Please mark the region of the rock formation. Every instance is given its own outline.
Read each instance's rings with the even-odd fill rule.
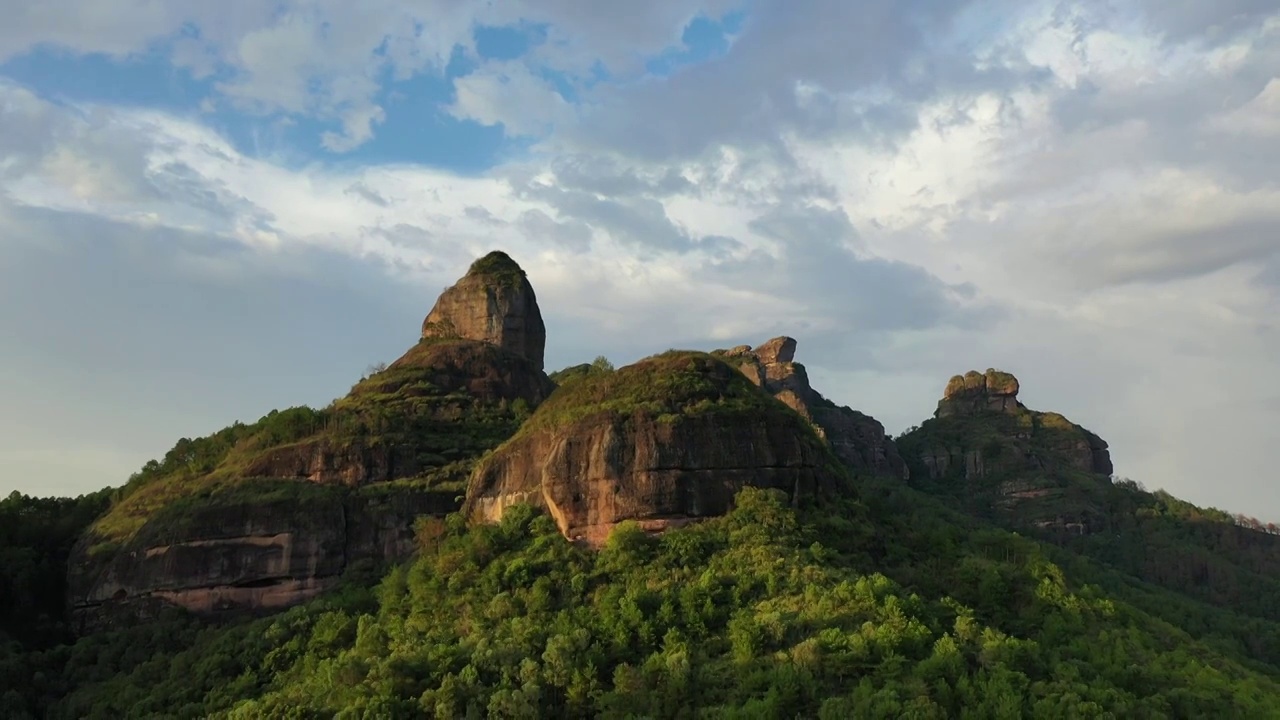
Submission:
[[[599,546],[618,522],[635,520],[650,531],[728,512],[736,490],[749,485],[785,489],[795,502],[841,489],[846,477],[833,456],[800,416],[773,400],[720,360],[701,353],[671,352],[610,372],[586,376],[561,389],[539,408],[517,435],[480,463],[471,479],[464,510],[475,519],[493,522],[513,503],[531,503],[546,508],[567,537]]]
[[[986,410],[1001,412],[1015,413],[1025,408],[1017,399],[1020,384],[1012,374],[989,368],[985,373],[970,371],[963,375],[953,376],[945,388],[943,399],[939,401],[934,417],[942,417],[950,415],[969,415]]]
[[[908,465],[901,458],[891,438],[886,435],[883,425],[870,416],[846,407],[837,406],[811,387],[804,366],[793,361],[797,346],[796,339],[784,336],[772,339],[754,349],[744,346],[714,352],[738,368],[752,383],[761,387],[809,421],[817,433],[828,442],[837,456],[855,471],[881,473],[905,479],[909,477]]]
[[[302,601],[332,585],[351,562],[399,559],[412,549],[413,523],[419,514],[442,515],[457,510],[474,460],[512,436],[523,419],[555,389],[542,369],[545,334],[533,290],[522,270],[504,253],[492,253],[473,264],[466,276],[444,293],[424,325],[423,337],[398,360],[358,383],[349,394],[319,412],[303,408],[269,416],[219,443],[220,460],[195,473],[183,462],[170,473],[129,487],[127,496],[93,526],[77,546],[69,574],[70,602],[86,623],[167,603],[199,612],[283,607]],[[382,488],[365,487],[400,480]]]
[[[1012,374],[989,369],[985,374],[974,371],[950,379],[933,418],[899,439],[899,448],[916,468],[919,479],[943,483],[963,482],[965,500],[1012,512],[1026,524],[1040,528],[1082,532],[1090,528],[1090,518],[1099,517],[1103,511],[1077,499],[1095,494],[1101,483],[1108,482],[1113,469],[1106,441],[1057,413],[1032,411],[1016,399],[1020,384]]]
[[[359,561],[381,562],[406,557],[414,548],[414,520],[420,515],[443,515],[456,509],[455,492],[398,490],[369,496],[336,486],[314,486],[308,490],[278,487],[272,492],[261,486],[227,501],[218,497],[181,507],[181,518],[162,515],[146,525],[129,544],[130,551],[114,553],[104,564],[83,561],[72,564],[69,579],[70,602],[83,627],[103,626],[111,615],[145,614],[167,604],[204,614],[230,610],[271,610],[298,604],[333,586],[352,564]]]
[[[546,333],[534,291],[523,270],[505,253],[495,251],[474,262],[465,276],[443,292],[424,321],[422,328],[422,338],[460,338],[490,343],[530,361],[538,372],[543,370]]]

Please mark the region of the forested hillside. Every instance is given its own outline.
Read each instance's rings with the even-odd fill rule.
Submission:
[[[604,358],[547,375],[542,369],[545,332],[532,287],[514,260],[494,252],[442,295],[410,349],[323,409],[293,408],[176,445],[120,487],[69,500],[12,495],[0,503],[0,712],[3,718],[1122,718],[1280,718],[1280,538],[1264,526],[1115,479],[1106,441],[1060,414],[1029,409],[1018,399],[1018,379],[995,369],[952,377],[932,418],[894,440],[874,418],[829,400],[811,387],[792,337],[712,352],[668,351],[617,369]]]

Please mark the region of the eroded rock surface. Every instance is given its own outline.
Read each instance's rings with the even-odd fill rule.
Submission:
[[[700,353],[668,353],[609,373],[581,378],[548,399],[518,435],[480,463],[471,479],[465,510],[477,519],[496,523],[513,503],[529,503],[546,508],[567,537],[599,546],[620,521],[635,520],[652,530],[727,513],[737,490],[750,485],[785,490],[795,500],[841,491],[845,479],[834,457],[799,415],[773,401],[722,361]]]
[[[984,373],[973,371],[952,377],[945,388],[943,399],[939,401],[935,416],[940,417],[952,415],[970,415],[978,412],[991,411],[1015,413],[1026,408],[1016,399],[1020,388],[1016,378],[1011,374],[993,369],[989,369]]]
[[[460,338],[490,343],[530,361],[538,371],[543,371],[546,331],[533,288],[521,267],[503,252],[492,252],[475,262],[464,277],[443,292],[423,322],[422,338]]]
[[[334,586],[353,561],[379,562],[408,556],[414,546],[414,522],[419,515],[443,515],[457,508],[454,493],[404,491],[367,496],[335,486],[295,492],[279,483],[256,498],[249,492],[244,499],[193,504],[177,513],[160,513],[140,531],[127,552],[116,553],[107,563],[73,563],[69,577],[70,604],[84,627],[102,626],[105,618],[122,617],[121,608],[137,610],[168,604],[203,614],[234,610],[273,610],[300,603]]]
[[[742,346],[715,352],[737,368],[753,383],[761,387],[809,421],[817,433],[828,442],[837,456],[855,471],[871,472],[909,478],[909,468],[900,456],[892,439],[888,437],[882,424],[870,416],[847,407],[837,406],[811,387],[805,367],[793,361],[798,344],[794,338],[783,336],[772,339],[756,348]]]

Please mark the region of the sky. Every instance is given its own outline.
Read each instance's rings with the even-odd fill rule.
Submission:
[[[708,350],[793,335],[815,386],[830,398],[876,416],[895,435],[930,416],[950,375],[994,366],[1018,375],[1028,407],[1061,412],[1109,441],[1118,474],[1201,504],[1280,521],[1280,483],[1274,459],[1280,408],[1280,4],[1275,0],[1076,2],[933,0],[654,0],[648,3],[275,0],[0,0],[0,492],[72,495],[119,483],[175,442],[293,405],[322,406],[346,392],[370,364],[392,360],[411,345],[436,296],[485,251],[504,249],[528,271],[548,325],[548,369],[606,356],[619,365],[674,347]]]

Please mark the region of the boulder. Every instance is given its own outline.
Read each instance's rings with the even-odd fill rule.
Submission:
[[[1014,413],[1024,408],[1016,398],[1020,388],[1018,380],[1012,374],[989,368],[985,373],[970,371],[962,375],[953,376],[945,387],[943,399],[939,401],[934,417],[941,417],[949,415],[970,415],[986,411]]]

